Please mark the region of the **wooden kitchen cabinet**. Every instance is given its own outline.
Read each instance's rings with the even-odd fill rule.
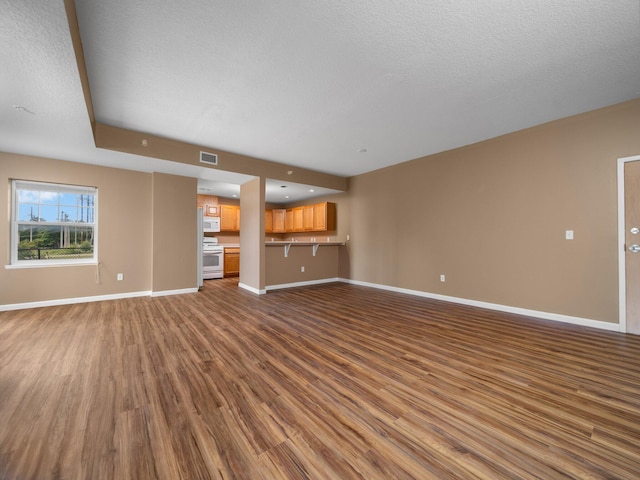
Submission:
[[[219,217],[220,215],[220,210],[219,205],[207,204],[203,207],[204,216],[213,217]]]
[[[285,232],[289,233],[294,231],[293,229],[294,225],[293,214],[293,209],[286,209],[285,220]]]
[[[272,209],[272,233],[286,233],[286,217],[287,209]]]
[[[303,207],[303,231],[314,231],[314,205],[308,205]]]
[[[239,206],[227,205],[220,205],[220,231],[240,231],[240,210]]]
[[[313,205],[313,231],[330,231],[336,229],[336,207],[335,203],[329,202],[322,203]]]
[[[272,233],[274,230],[274,223],[273,210],[265,210],[265,232],[268,233]]]
[[[316,232],[331,231],[336,229],[336,204],[332,202],[325,202],[321,203],[287,209],[273,209],[273,233],[292,232]]]
[[[205,195],[197,194],[197,207],[203,207],[203,216],[216,217],[220,217],[220,206],[218,201],[218,197],[209,195]]]
[[[295,207],[293,210],[293,232],[300,232],[304,231],[304,207]]]
[[[239,275],[240,256],[240,249],[237,247],[224,247],[224,277],[230,277]]]

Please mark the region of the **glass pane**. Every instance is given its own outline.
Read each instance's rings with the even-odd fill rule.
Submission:
[[[75,217],[72,221],[87,223],[93,223],[94,217],[93,218],[94,209],[90,207],[86,207],[82,208],[77,208],[74,213],[75,213]]]
[[[40,194],[41,204],[21,202],[18,206],[18,221],[49,222],[94,223],[95,219],[94,199],[94,195],[61,194],[53,193],[57,203],[44,203],[44,197],[47,192],[26,192],[30,194],[24,197],[29,197],[33,193]],[[64,198],[66,202],[73,198],[73,203],[68,205],[62,204],[58,205],[57,201]],[[47,198],[45,202],[53,202],[52,198]]]
[[[40,203],[42,204],[53,205],[57,205],[59,202],[59,194],[56,192],[51,192],[41,191],[40,194]]]
[[[60,204],[63,205],[76,207],[79,203],[79,195],[74,193],[61,193],[60,196]]]
[[[30,225],[18,224],[19,237],[18,254],[18,260],[50,260],[94,258],[94,236],[93,227],[75,224],[63,225]]]
[[[80,216],[80,211],[78,208],[74,207],[61,206],[61,220],[59,221],[66,222],[71,222],[76,223],[80,221],[79,214]]]
[[[57,205],[47,205],[41,204],[40,207],[39,217],[40,217],[39,221],[54,222],[59,221],[58,216],[58,209]]]
[[[75,222],[76,220],[75,213],[76,213],[75,209],[66,207],[65,206],[61,206],[59,220],[57,221],[64,222]]]
[[[18,199],[19,203],[33,203],[37,204],[39,200],[39,196],[37,191],[27,190],[18,190]]]
[[[19,204],[18,221],[38,221],[38,205],[28,204]]]

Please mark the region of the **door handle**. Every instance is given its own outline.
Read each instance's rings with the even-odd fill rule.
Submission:
[[[639,253],[640,251],[640,245],[638,244],[633,244],[628,246],[628,250],[633,253]]]

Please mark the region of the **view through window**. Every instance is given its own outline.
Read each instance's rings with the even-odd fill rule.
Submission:
[[[96,219],[97,191],[96,187],[77,186],[14,180],[13,186],[12,233],[12,264],[17,265],[60,264],[73,263],[94,263],[97,257],[96,244],[97,223]]]

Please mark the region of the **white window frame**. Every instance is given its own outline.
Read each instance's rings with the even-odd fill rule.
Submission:
[[[96,265],[98,261],[98,191],[97,187],[40,182],[14,179],[11,183],[11,219],[10,264],[6,268],[20,268],[77,265]],[[19,220],[18,190],[28,190],[75,194],[89,194],[94,196],[93,211],[93,222],[80,224],[93,227],[93,256],[86,258],[67,258],[22,260],[18,259],[19,235],[19,225],[30,224],[37,226],[49,226],[78,225],[78,223],[72,222],[48,221],[27,222]]]

